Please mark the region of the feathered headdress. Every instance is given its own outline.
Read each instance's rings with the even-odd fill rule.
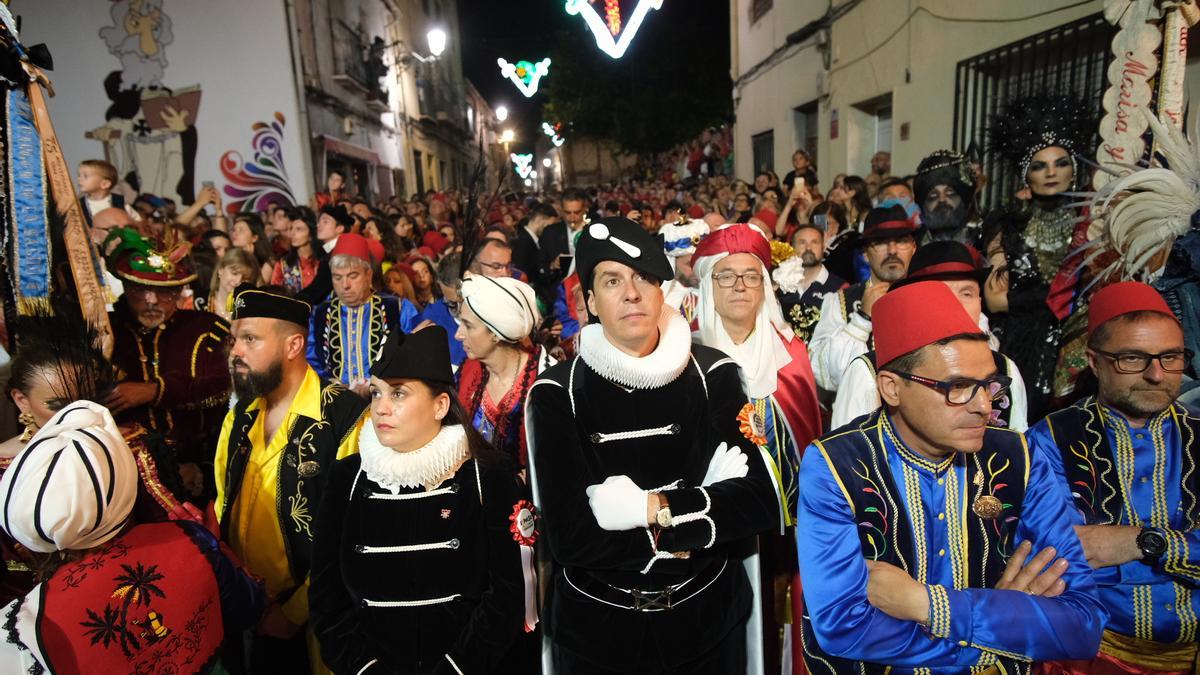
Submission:
[[[127,281],[147,285],[167,287],[183,286],[196,278],[188,259],[190,244],[182,242],[165,251],[157,251],[155,242],[143,236],[131,227],[124,227],[113,230],[104,241],[103,250],[112,250],[108,255],[110,268],[114,270],[116,275]]]
[[[1173,125],[1163,125],[1154,115],[1144,113],[1140,107],[1137,112],[1144,115],[1154,135],[1157,149],[1165,166],[1138,169],[1110,181],[1091,196],[1089,204],[1094,223],[1100,230],[1093,236],[1093,244],[1099,248],[1092,257],[1111,251],[1118,257],[1105,268],[1098,279],[1114,273],[1123,279],[1146,279],[1156,271],[1147,269],[1150,262],[1170,251],[1176,240],[1195,229],[1200,218],[1200,148]]]
[[[1002,107],[999,113],[992,116],[987,131],[989,149],[1008,163],[1023,180],[1034,155],[1048,147],[1063,147],[1073,158],[1078,154],[1085,154],[1090,150],[1091,140],[1096,128],[1093,110],[1082,99],[1072,94],[1058,96],[1040,94],[1010,101]]]
[[[100,335],[78,315],[78,310],[72,311],[62,309],[56,313],[39,312],[19,317],[15,325],[16,349],[13,359],[12,370],[15,376],[34,371],[53,376],[44,379],[50,386],[53,397],[65,403],[83,399],[102,402],[114,386],[115,378],[114,368],[102,353]]]

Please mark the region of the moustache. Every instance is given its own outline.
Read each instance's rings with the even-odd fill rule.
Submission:
[[[895,254],[889,254],[884,260],[881,264],[885,265],[893,263],[903,265],[903,261]]]
[[[249,371],[249,366],[241,359],[237,357],[233,357],[230,361],[230,368],[241,367],[245,368]]]

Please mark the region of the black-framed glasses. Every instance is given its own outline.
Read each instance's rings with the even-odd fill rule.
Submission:
[[[741,274],[726,271],[712,275],[712,278],[720,288],[732,288],[736,286],[738,280],[742,281],[746,288],[758,288],[762,286],[764,279],[764,275],[759,272],[748,272]]]
[[[1190,349],[1173,350],[1156,354],[1147,354],[1143,352],[1132,351],[1126,352],[1110,352],[1093,348],[1092,351],[1109,359],[1114,365],[1115,371],[1126,374],[1141,374],[1150,366],[1151,361],[1157,361],[1164,372],[1173,373],[1183,372],[1192,361],[1194,354]]]
[[[1012,385],[1012,377],[998,375],[982,380],[966,378],[960,378],[944,381],[924,377],[909,373],[897,371],[889,371],[907,380],[918,383],[941,392],[945,397],[948,404],[956,406],[964,405],[972,401],[981,389],[985,391],[989,399],[995,401],[1004,395]]]

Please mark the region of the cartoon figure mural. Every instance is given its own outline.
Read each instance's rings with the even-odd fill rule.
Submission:
[[[171,89],[163,81],[168,63],[166,48],[174,41],[171,19],[164,9],[165,0],[113,0],[110,12],[112,24],[100,29],[99,34],[110,52],[120,63],[120,69],[109,73],[103,84],[111,103],[105,112],[105,123],[85,136],[103,143],[105,158],[116,166],[121,179],[135,192],[156,194],[186,204],[195,199],[195,163],[198,144],[196,125],[201,95],[200,85]]]

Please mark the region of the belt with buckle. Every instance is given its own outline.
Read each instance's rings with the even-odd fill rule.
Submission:
[[[580,594],[594,601],[632,611],[647,612],[667,611],[700,594],[719,578],[729,564],[727,558],[718,565],[713,565],[707,570],[682,582],[659,589],[648,590],[620,588],[596,579],[585,571],[564,569],[563,576],[566,582]]]

